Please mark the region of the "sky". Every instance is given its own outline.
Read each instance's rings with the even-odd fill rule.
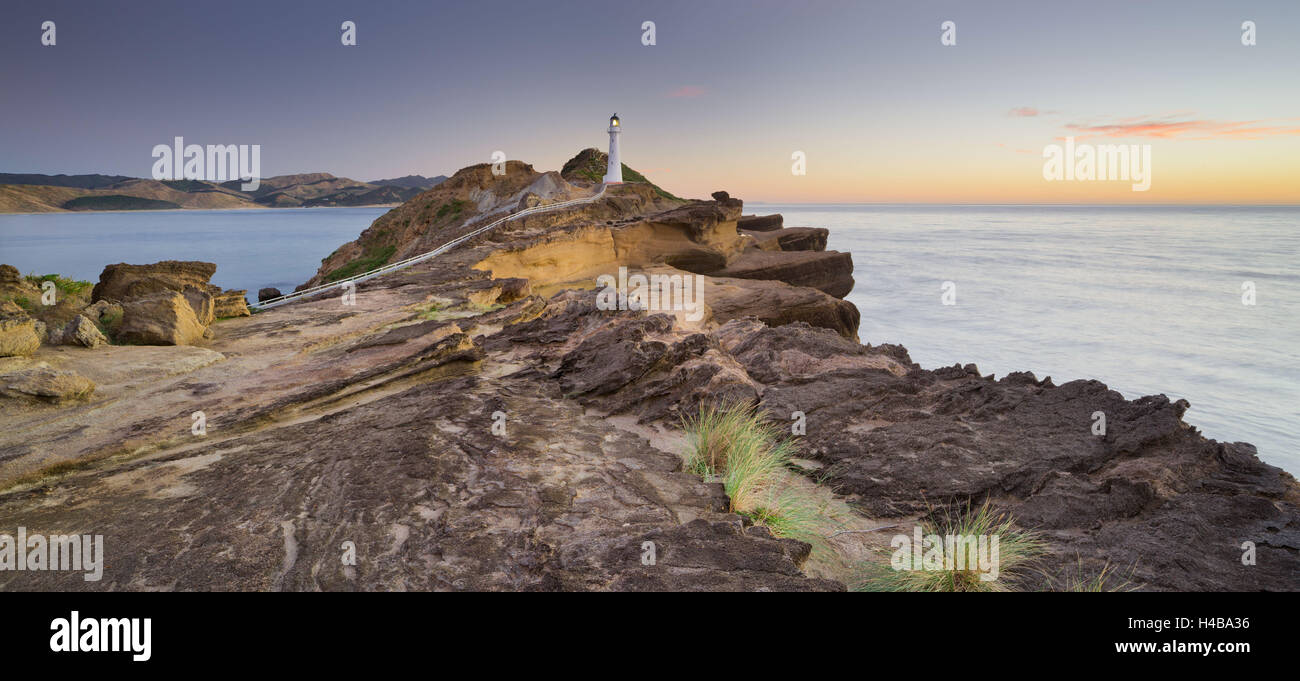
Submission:
[[[262,176],[319,171],[365,180],[415,174],[438,175],[490,160],[495,151],[550,171],[585,147],[607,148],[607,118],[616,111],[623,121],[622,160],[677,195],[700,198],[720,189],[751,202],[1132,203],[1300,204],[1300,3],[1295,0],[1022,2],[989,0],[588,2],[436,1],[193,2],[6,0],[0,37],[0,172],[151,175],[153,147],[179,137],[196,144],[260,144]],[[1043,149],[1068,137],[1078,144],[1150,145],[1152,182],[1144,192],[1123,181],[1047,181]],[[356,46],[341,45],[343,21],[356,22]],[[41,45],[42,24],[54,20],[56,45]],[[1254,21],[1256,45],[1242,45],[1243,21]],[[955,24],[955,45],[940,44],[946,21]],[[643,45],[646,21],[654,22],[655,45]],[[803,175],[792,172],[797,151],[805,158]]]

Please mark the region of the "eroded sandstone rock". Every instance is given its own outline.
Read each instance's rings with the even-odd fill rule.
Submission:
[[[709,276],[703,279],[705,284],[703,298],[710,311],[712,320],[718,323],[751,317],[771,326],[782,326],[799,322],[833,331],[846,338],[856,340],[861,315],[855,305],[814,288],[795,286],[779,281],[736,279]]]
[[[107,330],[109,334],[114,334],[120,326],[124,315],[124,311],[121,305],[109,300],[100,300],[84,308],[80,314],[91,320],[96,321]]]
[[[215,303],[213,293],[194,285],[186,285],[182,293],[193,311],[198,322],[204,326],[210,325],[215,320]]]
[[[82,314],[78,314],[61,331],[60,342],[67,345],[77,345],[89,348],[94,348],[107,344],[108,340],[93,322]]]
[[[31,355],[41,346],[41,335],[37,332],[36,321],[24,315],[12,314],[8,316],[0,316],[0,357],[9,356],[22,356]]]
[[[0,393],[7,397],[32,399],[55,403],[63,403],[88,397],[93,393],[95,386],[93,382],[75,372],[53,369],[43,361],[27,368],[0,374]]]
[[[776,251],[825,251],[829,231],[824,228],[800,227],[792,227],[769,231],[755,231],[741,230],[741,232],[753,238],[756,244],[761,250]]]
[[[135,265],[123,263],[106,266],[92,292],[92,301],[98,301],[106,299],[123,301],[164,291],[183,292],[187,286],[193,286],[206,291],[217,266],[213,263],[194,261],[163,261],[146,265]]]
[[[18,269],[10,265],[0,263],[0,300],[10,301],[24,299],[35,305],[40,299],[41,289],[25,279]]]
[[[205,327],[200,323],[185,296],[174,291],[165,290],[154,294],[126,301],[123,305],[124,314],[122,323],[117,332],[117,339],[127,343],[154,345],[190,345],[204,337]]]
[[[214,293],[214,315],[218,318],[225,318],[251,316],[251,312],[248,307],[246,298],[247,290],[227,290],[222,292]]]
[[[719,277],[784,281],[792,285],[815,288],[837,298],[842,298],[851,292],[854,284],[852,254],[830,251],[781,251],[749,250],[730,261],[726,267],[710,274]]]
[[[783,223],[783,216],[779,214],[758,216],[754,215],[740,217],[737,225],[739,229],[751,231],[770,231],[782,229]]]

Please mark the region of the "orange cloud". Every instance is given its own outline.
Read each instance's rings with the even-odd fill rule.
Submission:
[[[1039,115],[1039,110],[1033,107],[1020,107],[1011,109],[1008,113],[1009,116],[1016,117],[1035,117]]]
[[[1300,127],[1293,123],[1298,119],[1269,119],[1245,121],[1183,120],[1157,120],[1137,118],[1118,119],[1114,122],[1097,124],[1070,123],[1064,127],[1079,132],[1075,136],[1079,139],[1102,137],[1110,138],[1141,137],[1172,139],[1179,138],[1193,140],[1232,139],[1260,139],[1266,137],[1300,135]]]

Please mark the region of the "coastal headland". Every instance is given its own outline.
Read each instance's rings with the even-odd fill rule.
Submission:
[[[1098,381],[1055,382],[1026,373],[989,377],[972,364],[924,369],[887,338],[859,339],[859,311],[843,298],[853,287],[851,254],[826,250],[827,230],[745,213],[742,200],[717,191],[710,200],[682,200],[625,167],[624,180],[593,203],[509,221],[435,260],[256,314],[241,307],[243,293],[213,288],[210,262],[109,265],[94,288],[27,281],[7,268],[0,289],[0,532],[103,535],[105,566],[98,582],[73,571],[0,571],[0,590],[828,590],[856,588],[862,565],[888,563],[889,538],[944,514],[986,505],[1043,543],[1035,569],[1018,577],[1016,589],[1055,589],[1118,571],[1129,588],[1149,590],[1292,590],[1300,573],[1300,486],[1292,476],[1259,460],[1252,444],[1209,441],[1183,418],[1190,405],[1157,394],[1130,401]],[[592,193],[605,159],[586,149],[558,171],[541,172],[522,162],[472,166],[406,200],[325,259],[304,288],[345,278],[431,250],[503,214]],[[725,484],[690,468],[688,423],[705,410],[747,405],[788,435],[794,450],[781,480],[821,513],[815,538],[757,512],[740,513]],[[633,275],[696,286],[703,314],[641,299],[603,305],[601,277],[627,282]],[[54,288],[56,303],[41,307],[40,295]]]

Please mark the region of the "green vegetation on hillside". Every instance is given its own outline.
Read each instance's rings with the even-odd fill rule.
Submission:
[[[621,164],[623,178],[625,182],[631,182],[644,183],[650,185],[655,191],[661,197],[673,200],[683,200],[663,189],[657,185],[649,181],[645,176],[631,168],[625,164]]]
[[[144,198],[124,195],[105,195],[103,196],[85,196],[72,199],[63,203],[61,207],[68,210],[154,210],[177,209],[182,208],[179,204],[168,201]]]
[[[593,148],[587,148],[565,163],[561,170],[561,176],[567,179],[580,179],[595,183],[602,182],[608,163],[608,154]],[[624,181],[648,184],[661,197],[673,200],[682,200],[656,185],[641,174],[624,163],[621,167]]]
[[[323,278],[325,282],[332,282],[369,271],[377,268],[387,263],[396,250],[396,245],[373,247],[367,250],[364,255],[326,274]]]
[[[441,206],[435,215],[435,219],[441,220],[450,214],[452,220],[458,218],[465,208],[469,206],[470,202],[458,199],[452,199],[451,201]]]

